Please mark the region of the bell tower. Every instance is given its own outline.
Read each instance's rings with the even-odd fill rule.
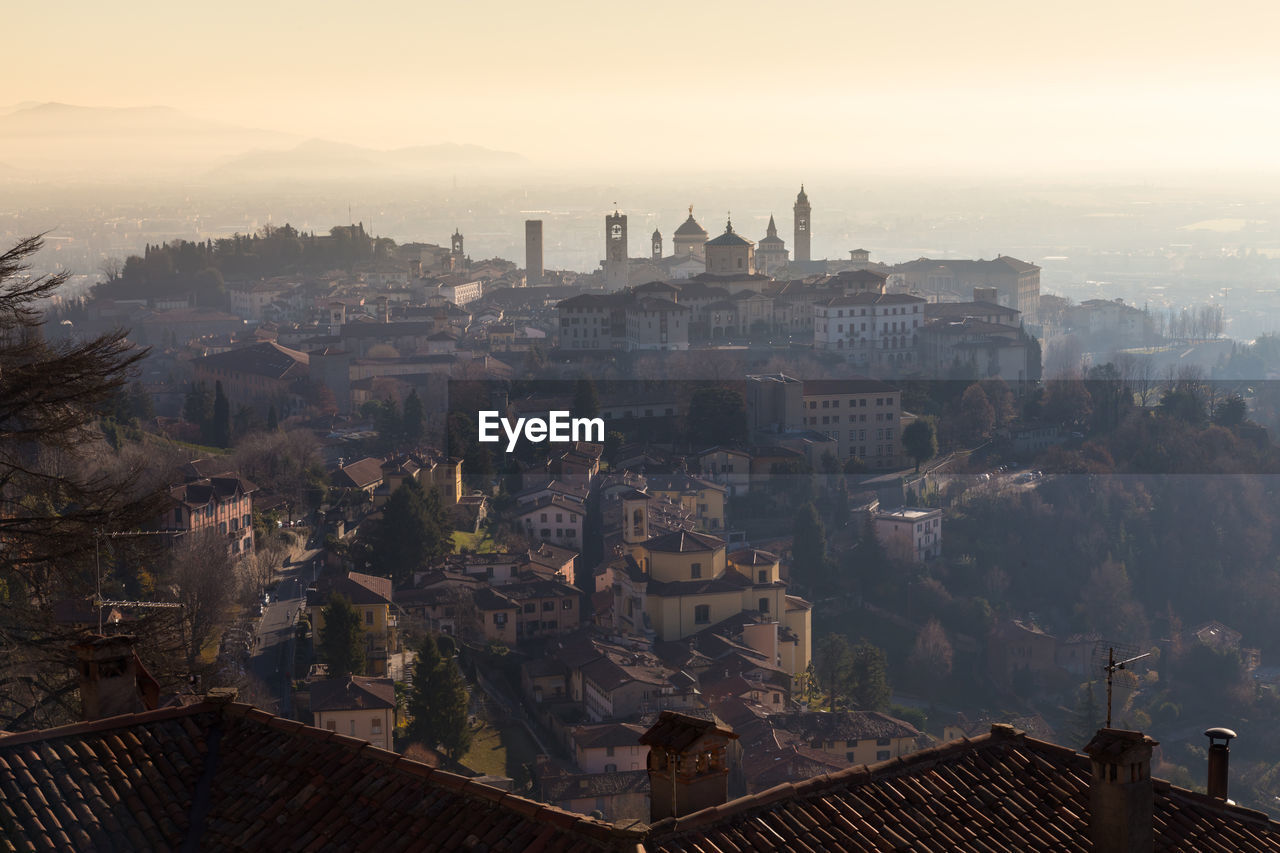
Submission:
[[[462,272],[465,268],[464,240],[463,235],[456,227],[451,239],[451,250],[449,259],[450,269],[451,272]]]
[[[661,232],[656,228],[652,235],[651,242],[652,246],[652,259],[656,261],[661,260],[663,256],[663,242]]]
[[[622,501],[624,522],[623,527],[623,543],[628,546],[643,544],[649,537],[647,513],[650,499],[648,495],[638,490],[633,490],[623,496]]]
[[[811,260],[811,249],[810,238],[812,225],[811,220],[811,207],[806,193],[802,184],[793,208],[794,216],[794,244],[795,260],[806,262]]]
[[[614,213],[606,216],[606,231],[605,235],[606,251],[604,264],[605,278],[605,291],[614,292],[625,288],[628,284],[627,216],[615,209]]]

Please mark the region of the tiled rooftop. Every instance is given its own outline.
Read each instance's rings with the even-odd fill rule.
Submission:
[[[415,762],[357,740],[275,717],[244,705],[203,703],[187,708],[158,711],[0,738],[0,838],[10,849],[128,851],[188,849],[207,851],[402,851],[584,851],[635,848],[640,836]]]
[[[654,853],[729,853],[733,851],[952,851],[956,853],[1008,851],[1093,851],[1088,829],[1090,762],[1074,750],[1029,738],[1009,727],[995,726],[990,734],[922,751],[868,767],[861,766],[797,783],[789,783],[716,807],[652,825],[645,848]],[[1280,850],[1280,825],[1254,811],[1230,806],[1155,779],[1155,853],[1245,853]]]

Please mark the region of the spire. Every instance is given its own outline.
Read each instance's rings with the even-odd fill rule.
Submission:
[[[776,237],[777,232],[775,222],[772,213],[767,227],[767,237]]]
[[[726,233],[730,234],[734,232],[732,226],[731,216],[731,212],[727,212],[727,216]]]
[[[807,195],[804,188],[803,182],[797,197],[796,204],[807,204],[808,202]]]

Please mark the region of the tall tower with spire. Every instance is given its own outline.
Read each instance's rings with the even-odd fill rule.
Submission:
[[[799,262],[807,262],[811,260],[811,245],[810,241],[811,229],[811,207],[805,190],[802,184],[793,208],[794,216],[794,236],[795,260]]]
[[[459,229],[455,226],[455,231],[451,237],[451,250],[449,260],[450,271],[456,273],[464,272],[467,266],[464,249],[464,238]]]
[[[785,243],[777,234],[777,228],[772,214],[767,227],[767,236],[759,241],[756,251],[756,270],[762,274],[771,276],[788,261],[788,253]]]
[[[606,231],[605,235],[606,251],[604,264],[605,282],[605,291],[610,292],[621,290],[629,285],[629,278],[627,240],[627,216],[615,209],[614,213],[606,216]]]
[[[651,238],[652,259],[659,262],[663,256],[663,240],[660,230],[655,229]]]

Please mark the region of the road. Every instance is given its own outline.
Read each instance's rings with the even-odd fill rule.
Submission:
[[[258,643],[249,661],[249,670],[270,692],[275,707],[266,709],[285,717],[292,716],[292,684],[294,672],[295,627],[297,611],[303,604],[304,588],[297,576],[304,568],[310,574],[310,565],[296,566],[277,574],[278,583],[270,604],[259,621],[257,629]]]

